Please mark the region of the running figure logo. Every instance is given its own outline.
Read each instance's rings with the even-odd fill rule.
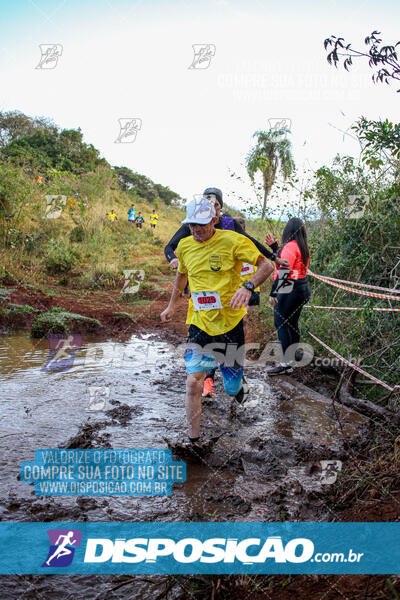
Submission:
[[[211,202],[207,199],[202,196],[200,197],[194,197],[195,203],[191,211],[187,216],[194,219],[210,219],[215,216],[215,212],[213,212],[213,206]]]
[[[53,69],[57,66],[59,57],[62,55],[63,47],[61,44],[40,44],[39,46],[41,53],[41,57],[38,65],[34,68],[43,70],[46,69]]]
[[[291,120],[288,118],[272,118],[268,120],[270,130],[274,133],[274,141],[280,141],[286,138],[287,133],[291,130]]]
[[[103,386],[90,386],[89,389],[89,399],[88,406],[86,409],[87,412],[91,412],[104,411],[108,406],[108,399],[110,395],[110,388]]]
[[[189,69],[207,69],[211,62],[212,57],[215,56],[216,48],[214,44],[193,44],[192,46],[194,53],[193,61],[189,67]]]
[[[125,282],[123,287],[120,293],[123,294],[136,294],[139,290],[141,284],[145,278],[145,272],[143,269],[137,270],[128,269],[124,269]],[[134,285],[131,284],[134,283]]]
[[[142,120],[139,118],[122,118],[118,119],[120,130],[117,138],[114,143],[133,143],[136,139],[137,133],[142,127]]]
[[[49,339],[50,348],[49,357],[46,363],[42,369],[42,371],[52,372],[53,371],[65,371],[71,368],[73,364],[75,356],[75,352],[81,348],[81,334],[50,334],[46,337]]]
[[[280,268],[278,272],[278,283],[275,289],[275,293],[285,294],[289,293],[293,290],[294,284],[294,280],[298,278],[298,271],[296,270],[284,269]],[[291,280],[288,279],[289,275],[293,276]]]
[[[342,462],[339,460],[321,460],[320,462],[322,469],[321,477],[320,479],[321,483],[326,484],[332,484],[336,482],[338,474],[342,468]]]
[[[63,206],[65,206],[67,201],[67,196],[63,195],[46,195],[46,210],[43,218],[55,219],[60,217],[63,210]]]
[[[46,531],[48,533],[50,544],[48,555],[45,561],[41,566],[44,567],[66,567],[71,564],[74,556],[75,548],[81,546],[82,534],[80,530],[73,529],[69,530],[65,529],[51,529]]]

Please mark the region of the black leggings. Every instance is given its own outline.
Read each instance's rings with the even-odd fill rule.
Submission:
[[[307,278],[295,280],[293,288],[290,293],[278,293],[277,298],[278,300],[274,308],[274,321],[278,334],[279,340],[281,344],[283,354],[285,354],[287,349],[293,344],[298,344],[300,340],[300,333],[298,323],[301,311],[303,306],[309,299],[311,295]]]

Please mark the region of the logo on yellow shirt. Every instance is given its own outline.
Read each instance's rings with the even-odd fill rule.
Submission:
[[[210,255],[209,260],[210,267],[212,271],[218,271],[220,270],[222,266],[222,262],[221,257],[220,255]]]

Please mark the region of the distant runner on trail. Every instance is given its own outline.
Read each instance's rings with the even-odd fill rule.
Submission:
[[[132,204],[128,212],[128,220],[129,222],[134,223],[136,218],[136,211],[135,206],[136,205]]]
[[[136,226],[138,229],[142,229],[142,226],[144,222],[144,219],[142,215],[142,212],[139,212],[138,215],[135,220]]]
[[[109,221],[114,222],[114,221],[118,221],[117,215],[114,209],[109,213],[108,217]]]
[[[204,190],[203,196],[214,203],[215,207],[217,220],[215,225],[215,229],[231,230],[243,235],[253,242],[259,251],[267,258],[274,261],[279,265],[288,266],[288,262],[277,257],[276,252],[278,249],[278,244],[273,246],[273,252],[271,252],[262,244],[245,232],[238,220],[233,218],[227,214],[222,214],[221,210],[223,206],[223,197],[222,192],[219,188],[209,187]],[[178,261],[175,252],[180,240],[191,235],[190,227],[184,222],[184,223],[167,244],[164,249],[164,254],[170,265],[171,269],[176,269],[178,265]],[[215,397],[214,386],[214,377],[216,368],[209,370],[204,381],[203,397]]]
[[[151,229],[155,229],[156,225],[158,221],[158,215],[155,210],[154,208],[150,217],[150,225]]]
[[[191,202],[187,207],[186,219],[182,222],[190,228],[191,235],[181,240],[176,250],[179,264],[169,305],[161,314],[161,322],[170,322],[174,314],[179,294],[184,288],[188,278],[191,292],[186,322],[189,326],[185,358],[187,374],[186,395],[186,410],[189,428],[189,440],[192,449],[200,437],[201,402],[204,374],[210,367],[216,367],[216,360],[220,363],[225,391],[240,403],[247,399],[248,387],[243,375],[244,355],[245,357],[243,322],[249,300],[255,288],[267,279],[274,269],[248,238],[233,231],[216,230],[215,226],[219,220],[213,202],[203,198]],[[258,266],[257,272],[242,286],[240,276],[243,261]],[[212,344],[218,344],[218,350],[212,351]]]
[[[278,255],[289,260],[289,269],[276,268],[273,277],[274,281],[270,294],[270,303],[274,308],[274,321],[278,334],[283,356],[292,345],[293,358],[281,363],[267,372],[269,376],[293,372],[292,366],[296,360],[301,361],[303,353],[301,349],[296,347],[300,340],[300,334],[298,323],[302,308],[309,299],[311,295],[307,277],[307,273],[310,257],[305,226],[299,218],[292,218],[287,223],[282,234],[282,243]]]

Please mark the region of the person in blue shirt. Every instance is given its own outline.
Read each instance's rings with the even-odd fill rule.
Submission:
[[[132,203],[131,207],[128,212],[128,221],[132,223],[134,223],[136,218],[136,214],[135,205],[133,204]]]

